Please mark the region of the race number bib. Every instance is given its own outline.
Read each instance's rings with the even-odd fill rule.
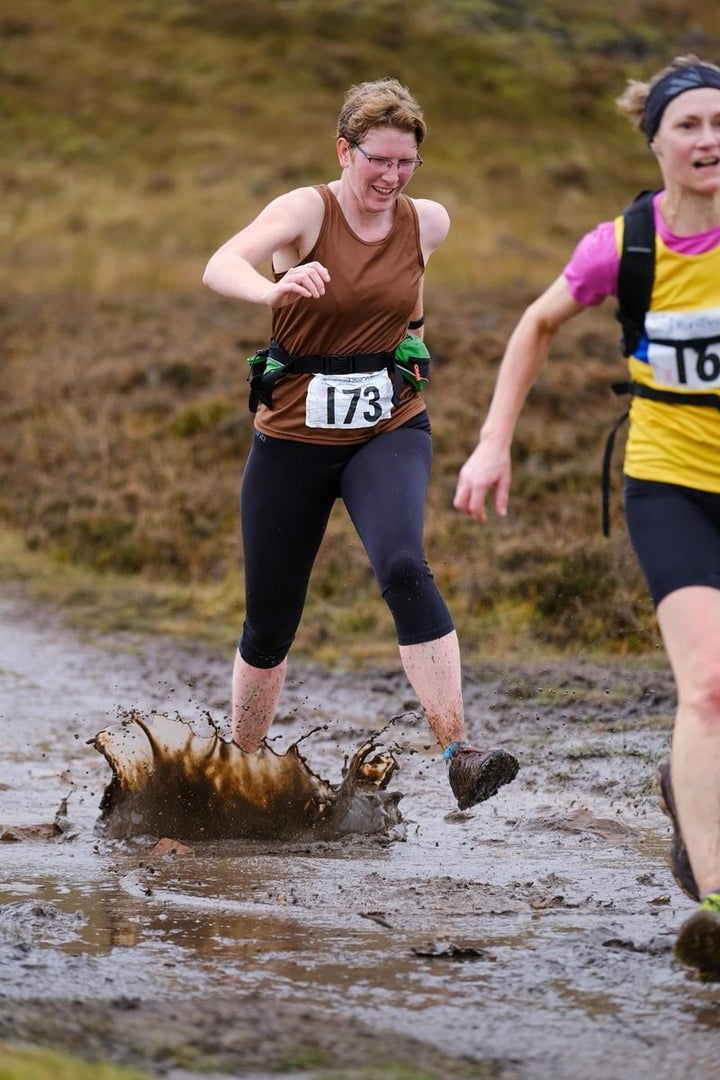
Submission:
[[[682,312],[649,312],[646,316],[645,327],[648,338],[648,360],[651,366],[655,382],[659,385],[675,389],[700,390],[720,390],[720,307],[698,311]]]
[[[306,400],[306,425],[311,428],[340,429],[356,429],[369,428],[390,417],[392,408],[393,387],[386,368],[373,373],[332,376],[321,374],[314,375],[309,384]]]

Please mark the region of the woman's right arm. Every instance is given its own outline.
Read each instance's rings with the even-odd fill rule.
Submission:
[[[282,307],[299,296],[317,298],[323,294],[331,276],[320,262],[299,263],[304,253],[311,250],[318,236],[323,216],[323,202],[314,188],[300,188],[278,197],[262,210],[255,220],[221,246],[209,260],[203,276],[203,284],[225,296],[271,307]],[[270,259],[277,253],[290,250],[293,264],[279,282],[272,282],[255,268]]]
[[[511,476],[511,444],[516,424],[526,398],[548,354],[558,328],[585,308],[573,299],[565,277],[561,274],[545,292],[526,309],[510,337],[499,371],[490,407],[482,427],[478,444],[460,471],[454,502],[455,508],[482,522],[486,520],[485,498],[491,489],[495,488],[495,508],[502,517],[506,515]]]

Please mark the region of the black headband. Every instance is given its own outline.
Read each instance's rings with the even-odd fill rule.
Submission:
[[[720,71],[712,67],[699,63],[676,68],[659,80],[651,89],[645,103],[641,128],[649,144],[657,132],[664,112],[668,104],[679,95],[690,90],[707,87],[720,90]]]

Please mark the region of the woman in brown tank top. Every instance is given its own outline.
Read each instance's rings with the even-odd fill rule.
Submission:
[[[408,89],[389,77],[349,88],[338,118],[336,147],[341,176],[326,185],[298,188],[276,198],[210,258],[203,281],[226,297],[268,306],[272,312],[270,358],[260,357],[254,440],[243,475],[241,503],[246,603],[245,621],[233,672],[232,737],[245,752],[256,752],[268,734],[284,682],[288,654],[301,617],[310,575],[335,500],[342,499],[363,543],[383,596],[394,618],[403,666],[449,765],[449,783],[462,810],[489,797],[517,774],[518,761],[504,749],[476,750],[468,744],[463,707],[459,648],[453,622],[426,563],[423,548],[423,521],[431,458],[430,424],[415,382],[401,380],[393,357],[410,330],[422,338],[423,276],[427,259],[446,237],[450,219],[439,202],[405,197],[403,190],[422,161],[417,153],[427,130],[421,108]],[[272,262],[273,281],[256,269],[267,260]]]

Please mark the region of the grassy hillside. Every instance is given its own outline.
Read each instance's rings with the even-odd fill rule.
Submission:
[[[273,194],[295,184],[324,180],[335,174],[334,121],[343,91],[352,82],[391,73],[408,83],[422,99],[430,127],[425,164],[414,189],[447,201],[455,224],[451,241],[437,259],[435,277],[450,285],[486,287],[516,278],[544,280],[548,264],[561,260],[577,231],[654,175],[648,153],[612,105],[628,74],[643,76],[676,52],[695,48],[711,56],[718,43],[717,21],[704,3],[544,0],[353,0],[114,0],[7,0],[0,16],[0,62],[5,110],[3,141],[4,230],[11,249],[0,284],[14,293],[76,288],[107,296],[130,290],[196,289],[199,269],[210,251]]]
[[[428,528],[428,555],[457,620],[468,658],[509,650],[656,648],[653,620],[616,505],[612,540],[600,538],[598,476],[603,439],[619,408],[607,386],[622,371],[611,310],[589,313],[565,332],[520,424],[511,519],[484,529],[455,515],[450,504],[458,469],[473,445],[507,334],[526,301],[559,270],[580,233],[656,180],[643,140],[615,113],[614,100],[629,76],[643,77],[681,51],[719,57],[720,32],[705,2],[542,2],[235,0],[8,0],[0,14],[0,76],[5,117],[3,128],[0,301],[3,350],[0,380],[0,515],[5,574],[26,577],[42,595],[68,604],[88,626],[145,627],[207,635],[229,648],[243,616],[235,496],[252,425],[245,405],[244,358],[267,334],[267,313],[204,292],[199,280],[208,255],[274,195],[292,186],[335,177],[334,123],[343,90],[355,81],[393,73],[413,88],[425,106],[429,127],[424,164],[410,191],[445,201],[454,222],[450,239],[429,265],[427,294],[428,338],[437,362],[429,401],[437,441]],[[371,660],[393,655],[392,630],[356,540],[339,509],[324,547],[297,651],[329,663]]]

